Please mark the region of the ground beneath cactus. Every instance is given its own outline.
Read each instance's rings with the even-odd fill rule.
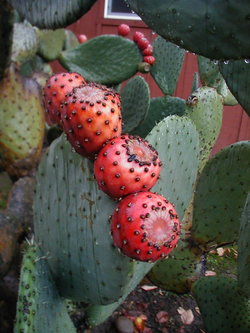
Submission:
[[[203,323],[196,303],[191,294],[183,295],[178,295],[166,292],[158,288],[151,290],[152,286],[148,283],[139,286],[130,294],[126,300],[114,313],[107,321],[97,327],[91,329],[87,329],[83,313],[79,313],[72,316],[79,333],[118,333],[122,332],[117,329],[117,325],[120,317],[129,319],[134,325],[134,333],[205,333]],[[142,330],[136,327],[136,322],[142,322],[144,327]],[[124,333],[129,332],[124,329]]]

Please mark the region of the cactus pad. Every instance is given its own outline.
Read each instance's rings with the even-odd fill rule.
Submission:
[[[59,28],[64,27],[74,22],[88,11],[91,7],[97,0],[70,0],[72,1],[64,0],[35,0],[37,1],[29,0],[10,0],[10,2],[20,15],[23,18],[27,19],[31,24],[40,28],[51,29]]]
[[[160,158],[163,163],[160,178],[157,184],[153,187],[153,191],[157,192],[167,198],[174,205],[181,220],[192,196],[193,188],[197,173],[198,166],[199,140],[197,131],[191,120],[185,117],[169,116],[156,125],[146,138],[158,152]]]
[[[171,252],[167,259],[162,260],[156,263],[147,276],[152,282],[154,284],[163,289],[177,293],[184,293],[189,292],[193,283],[200,277],[202,265],[201,262],[201,251],[196,248],[192,249],[190,245],[185,241],[179,241],[178,247]]]
[[[185,113],[185,109],[186,105],[184,100],[180,98],[169,96],[165,96],[161,97],[157,97],[150,100],[150,104],[148,112],[144,120],[136,130],[136,134],[142,137],[146,137],[147,134],[152,130],[154,126],[167,116],[176,115],[181,116]]]
[[[230,90],[240,104],[249,115],[250,115],[250,59],[244,59],[246,60],[230,61],[226,63],[221,62],[219,66],[220,66],[220,70]]]
[[[122,107],[122,115],[124,123],[123,132],[128,133],[136,131],[136,129],[142,122],[146,116],[148,111],[150,100],[150,92],[149,87],[143,77],[139,76],[135,76],[134,78],[130,79],[124,88],[121,93]]]
[[[250,141],[243,141],[229,146],[220,151],[215,157],[208,161],[201,174],[196,187],[194,201],[193,224],[191,231],[194,239],[203,246],[208,249],[212,247],[236,241],[238,237],[240,218],[245,203],[245,199],[250,189],[250,167],[249,163],[250,159]]]
[[[46,262],[46,258],[42,256],[40,252],[35,245],[30,245],[25,252],[22,265],[18,299],[16,319],[14,333],[19,333],[21,332],[30,333],[34,332],[39,333],[76,333],[74,326],[66,310],[63,300],[61,299],[53,282]]]
[[[43,57],[46,61],[51,61],[55,60],[59,57],[64,45],[65,38],[65,34],[64,29],[50,30],[41,30],[37,29],[37,37],[39,42],[38,47],[38,54]]]
[[[126,0],[132,10],[136,12],[151,29],[166,39],[194,53],[200,54],[211,59],[248,59],[250,55],[250,45],[248,41],[248,33],[250,29],[249,10],[249,0],[244,0],[239,2],[235,1],[217,0],[195,0],[191,1],[181,0],[156,0],[153,2],[150,0]]]
[[[169,95],[173,95],[176,88],[176,85],[179,75],[184,59],[185,51],[174,44],[171,43],[162,38],[163,37],[158,36],[153,43],[154,53],[156,60],[155,64],[151,68],[150,72],[156,82],[164,94]]]
[[[199,307],[204,322],[205,328],[207,333],[246,333],[250,331],[250,318],[249,314],[250,310],[250,300],[242,295],[237,285],[237,281],[233,279],[224,277],[210,276],[212,277],[204,277],[198,280],[193,286],[193,293]]]
[[[238,248],[238,283],[241,290],[245,292],[249,298],[250,294],[250,192],[247,197],[246,203],[241,218],[241,222],[239,235]]]
[[[40,163],[38,172],[34,212],[35,236],[44,253],[48,254],[48,262],[57,285],[62,296],[92,304],[107,304],[115,302],[122,296],[132,291],[152,266],[152,264],[132,262],[115,248],[112,243],[112,239],[109,233],[110,227],[108,220],[117,204],[101,191],[99,191],[93,176],[92,162],[71,151],[71,146],[63,136],[54,141]]]
[[[223,109],[222,98],[217,92],[214,88],[202,87],[197,90],[189,97],[187,101],[186,116],[190,118],[194,123],[199,133],[200,139],[200,165],[199,169],[201,170],[207,161],[220,131],[222,120],[222,113]]]
[[[25,175],[35,166],[40,157],[42,147],[44,131],[44,111],[41,102],[40,94],[38,86],[34,80],[23,78],[20,75],[12,66],[8,72],[7,76],[3,79],[0,85],[0,115],[1,119],[0,126],[0,163],[9,173],[19,175]]]
[[[87,80],[109,85],[114,85],[129,78],[135,74],[142,57],[141,56],[138,48],[135,43],[123,37],[112,35],[103,35],[94,38],[82,44],[75,48],[63,52],[59,60],[66,69],[70,71],[77,72],[83,76]]]

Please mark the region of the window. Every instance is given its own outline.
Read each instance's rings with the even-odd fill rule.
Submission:
[[[133,13],[127,5],[124,0],[105,0],[104,16],[105,18],[116,19],[135,20],[140,20],[140,17]]]

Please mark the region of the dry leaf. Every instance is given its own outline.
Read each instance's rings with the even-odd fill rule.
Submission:
[[[216,272],[208,270],[206,271],[205,272],[205,276],[215,276],[216,274]]]
[[[157,313],[156,317],[156,321],[158,321],[160,323],[165,323],[169,321],[169,316],[168,312],[164,311],[161,311]]]
[[[217,251],[216,249],[218,256],[223,256],[225,251],[222,247],[218,247],[220,248],[217,248]]]
[[[181,317],[181,319],[183,323],[183,324],[188,325],[189,325],[193,322],[194,318],[194,317],[193,313],[191,309],[186,310],[181,307],[180,306],[177,310]]]
[[[196,312],[199,314],[200,314],[200,310],[199,307],[195,307]]]
[[[154,290],[158,288],[157,286],[149,285],[144,285],[140,287],[142,288],[140,289],[146,290],[144,291],[149,291]]]

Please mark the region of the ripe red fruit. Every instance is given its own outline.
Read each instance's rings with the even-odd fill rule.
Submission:
[[[120,24],[118,27],[118,34],[122,36],[126,36],[128,35],[130,31],[130,27],[126,24]]]
[[[79,36],[77,37],[80,44],[81,42],[81,44],[87,41],[88,39],[86,35],[84,34],[79,34],[81,35],[77,35]]]
[[[151,56],[153,53],[153,47],[150,43],[147,47],[148,48],[145,48],[142,52],[144,56]]]
[[[173,250],[179,240],[180,226],[178,218],[174,206],[161,195],[150,192],[139,192],[129,195],[120,201],[111,218],[111,232],[113,239],[114,245],[118,247],[125,255],[131,258],[142,261],[156,261],[165,257]]]
[[[43,95],[44,106],[46,111],[46,120],[49,125],[56,124],[60,125],[61,115],[61,105],[65,99],[67,94],[71,92],[74,88],[79,86],[85,83],[84,78],[79,74],[74,72],[72,73],[62,73],[56,74],[52,76],[48,79],[46,84],[44,88]]]
[[[145,37],[143,33],[138,31],[135,31],[133,35],[133,41],[136,43],[141,39]]]
[[[114,138],[105,145],[99,153],[97,158],[94,163],[94,172],[99,188],[113,198],[119,198],[129,194],[141,191],[147,191],[152,188],[157,181],[158,180],[162,163],[161,163],[156,150],[145,140],[141,138],[128,135],[123,135],[120,137]]]
[[[156,57],[150,56],[145,56],[143,59],[143,61],[150,64],[151,65],[153,65],[154,64],[156,59],[154,58]]]
[[[62,125],[64,130],[70,143],[79,154],[92,158],[102,147],[107,140],[120,135],[121,131],[122,119],[120,110],[121,108],[119,94],[113,90],[103,86],[93,83],[89,83],[74,89],[72,93],[67,98],[61,111]]]
[[[148,39],[144,37],[144,38],[139,39],[137,42],[138,47],[142,50],[146,49],[148,47],[149,43]]]

